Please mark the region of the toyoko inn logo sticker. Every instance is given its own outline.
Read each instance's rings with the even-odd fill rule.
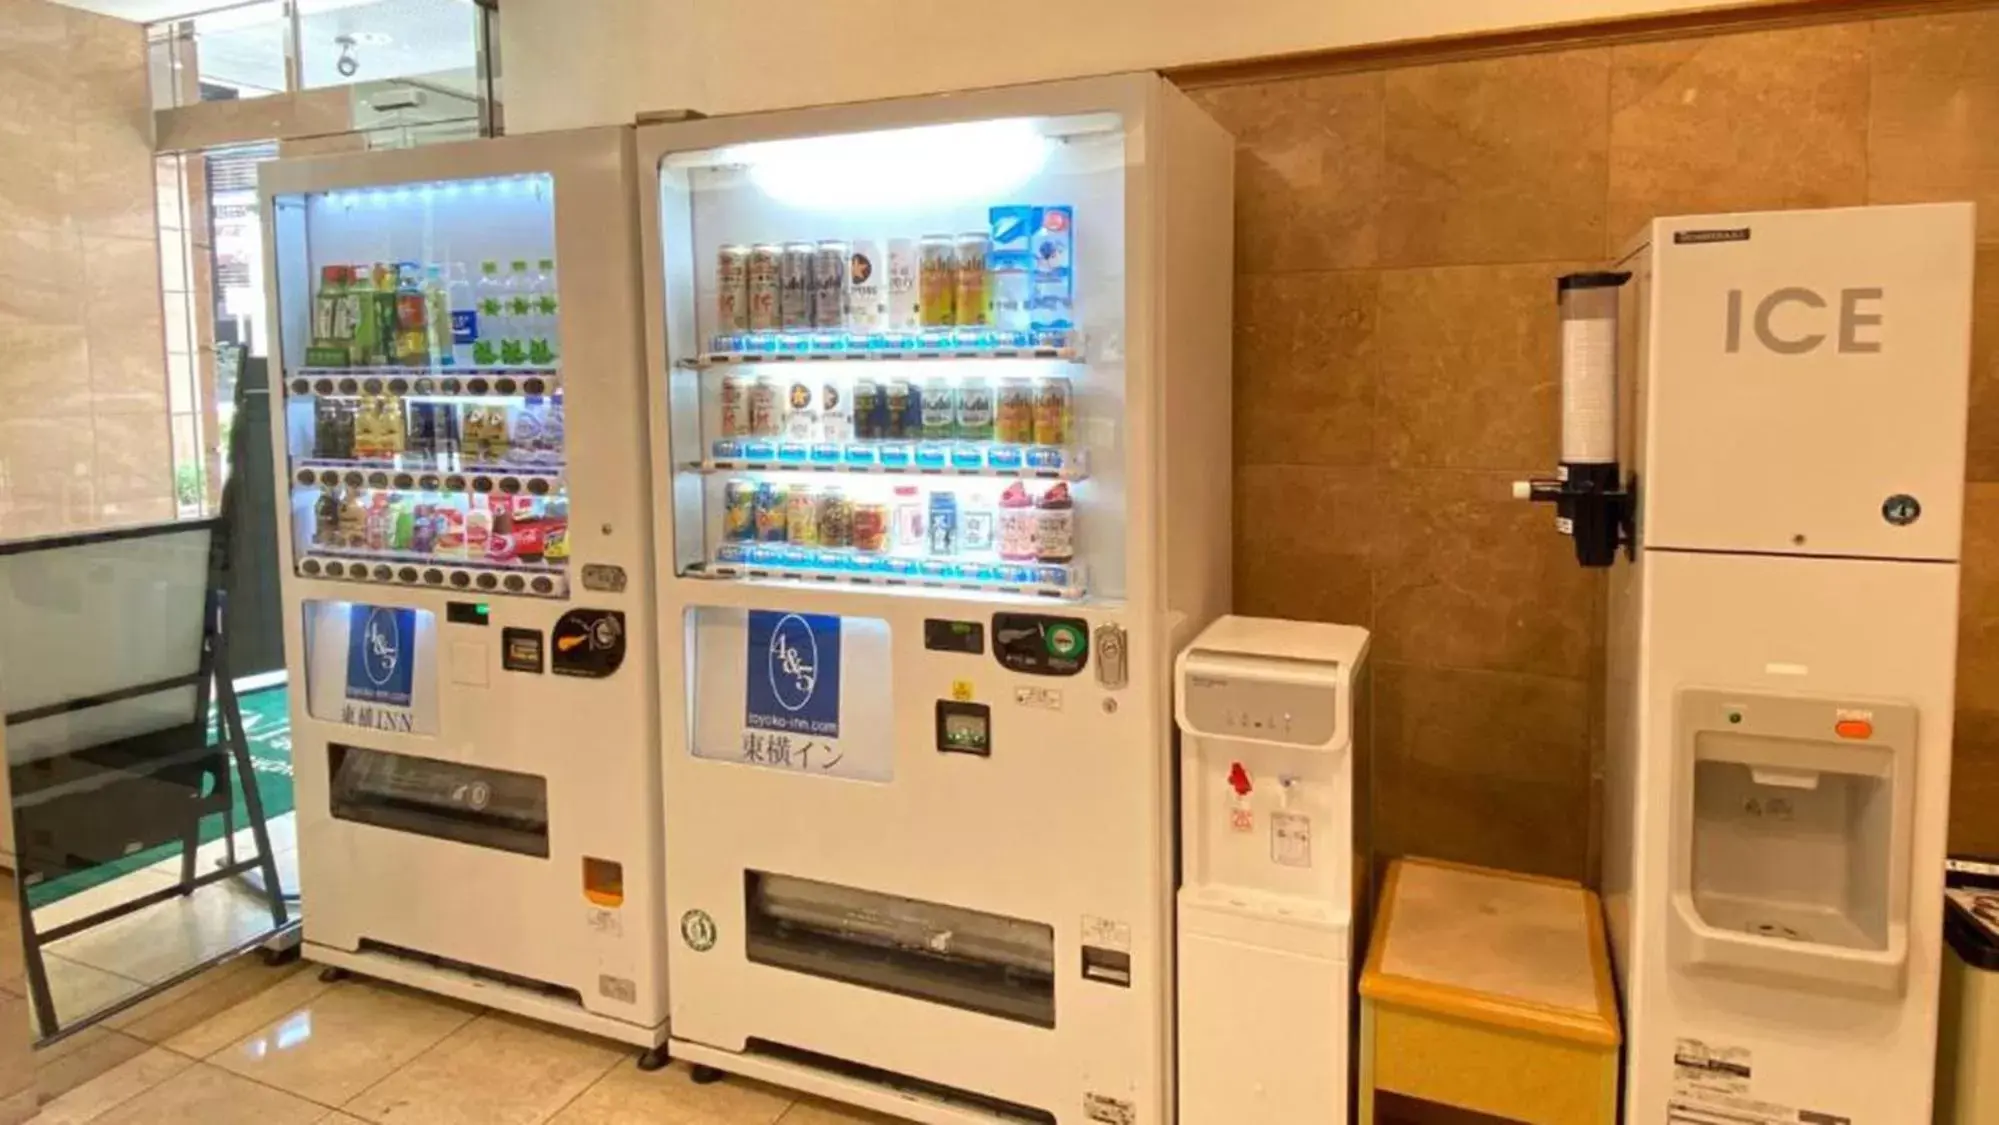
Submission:
[[[415,657],[415,610],[405,608],[356,605],[350,607],[346,693],[349,699],[400,707],[411,706]]]
[[[839,737],[841,646],[841,619],[835,616],[751,610],[748,623],[745,725],[749,728],[832,738]]]

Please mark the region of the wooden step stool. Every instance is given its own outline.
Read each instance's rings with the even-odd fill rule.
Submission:
[[[1536,1125],[1616,1125],[1618,1108],[1620,1028],[1599,899],[1577,883],[1411,857],[1390,863],[1362,978],[1358,1074],[1359,1124],[1373,1125],[1376,1089]]]

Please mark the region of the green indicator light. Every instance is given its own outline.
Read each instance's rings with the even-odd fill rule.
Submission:
[[[475,606],[475,612],[480,616],[484,617],[489,615],[490,611],[489,604],[481,603]]]

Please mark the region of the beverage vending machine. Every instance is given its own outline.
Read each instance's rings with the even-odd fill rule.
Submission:
[[[306,957],[647,1047],[664,1039],[665,973],[656,927],[662,896],[649,519],[631,130],[606,129],[265,164],[261,170],[274,357],[283,365],[272,436],[289,481],[278,511],[303,892],[310,904]]]
[[[1170,1116],[1173,859],[1171,656],[1229,604],[1232,138],[1156,75],[1126,76],[640,128],[657,512],[671,1015],[674,1056],[927,1121],[1162,1122]]]

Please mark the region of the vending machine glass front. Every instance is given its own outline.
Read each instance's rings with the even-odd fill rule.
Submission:
[[[748,143],[666,156],[659,170],[669,323],[688,326],[669,340],[676,569],[681,576],[741,581],[806,581],[881,589],[962,590],[1070,601],[1121,596],[1123,584],[1123,357],[1126,134],[1116,113],[952,123]]]
[[[528,174],[279,196],[274,210],[284,367],[283,388],[295,568],[305,577],[559,597],[567,593],[567,525],[561,324],[551,176]]]

